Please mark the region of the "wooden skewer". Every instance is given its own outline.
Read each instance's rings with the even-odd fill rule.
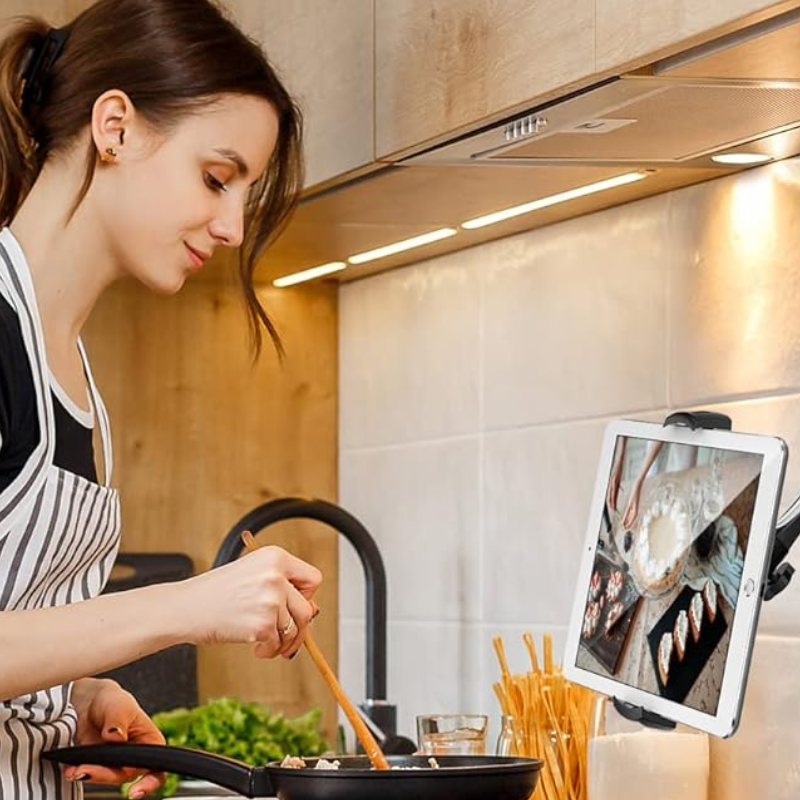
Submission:
[[[330,666],[314,640],[310,630],[306,630],[303,642],[309,654],[353,727],[356,735],[373,767],[378,770],[389,770],[390,766],[378,743],[361,718],[339,683]],[[252,552],[258,549],[258,544],[250,531],[244,531],[241,535],[242,540],[248,552]]]

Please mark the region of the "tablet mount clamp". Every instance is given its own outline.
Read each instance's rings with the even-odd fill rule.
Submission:
[[[793,544],[800,536],[800,497],[777,521],[773,548],[766,579],[762,592],[764,601],[769,601],[782,592],[789,584],[795,572],[794,567],[784,560]],[[732,430],[731,418],[723,414],[706,411],[680,411],[668,415],[663,424],[665,427],[673,425],[696,429]],[[613,702],[615,708],[622,717],[654,729],[669,730],[676,728],[676,723],[642,707],[631,704],[614,697]]]

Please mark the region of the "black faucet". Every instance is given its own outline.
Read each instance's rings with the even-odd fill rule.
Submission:
[[[323,522],[341,533],[354,547],[364,568],[366,588],[366,698],[361,708],[381,734],[383,749],[387,752],[413,752],[415,743],[396,735],[396,706],[389,703],[386,698],[387,652],[387,598],[386,575],[381,554],[374,539],[357,519],[341,507],[323,500],[291,497],[273,500],[256,507],[242,517],[225,537],[218,551],[212,569],[235,560],[244,548],[240,533],[248,530],[255,534],[269,525],[288,519],[305,518]]]

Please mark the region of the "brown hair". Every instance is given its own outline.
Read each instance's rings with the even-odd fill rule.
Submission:
[[[159,130],[167,132],[186,116],[214,102],[222,94],[239,94],[265,98],[280,118],[277,143],[265,173],[251,191],[247,208],[244,240],[239,256],[239,276],[248,312],[255,355],[261,348],[261,324],[266,328],[280,356],[283,350],[279,335],[256,295],[253,274],[258,256],[286,225],[297,203],[302,184],[302,115],[258,45],[247,37],[209,0],[98,0],[61,30],[68,36],[60,54],[42,79],[41,103],[31,102],[22,77],[36,50],[48,44],[49,27],[41,18],[21,17],[17,28],[0,44],[0,226],[10,223],[48,158],[69,149],[90,122],[94,101],[105,91],[114,87],[127,93],[139,112]],[[92,183],[97,157],[93,142],[89,144],[84,181],[70,214],[76,211]]]

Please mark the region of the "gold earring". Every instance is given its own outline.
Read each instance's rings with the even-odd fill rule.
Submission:
[[[100,154],[100,158],[102,162],[106,163],[111,162],[117,157],[117,153],[112,147],[108,147],[104,152]]]

